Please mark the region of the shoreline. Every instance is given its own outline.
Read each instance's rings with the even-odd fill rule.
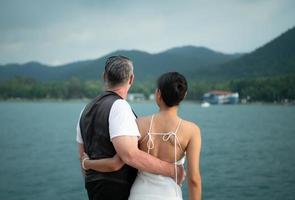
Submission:
[[[91,98],[87,98],[69,99],[56,99],[52,98],[34,99],[15,98],[12,98],[8,99],[0,99],[0,103],[5,102],[21,102],[19,103],[26,102],[87,102],[91,101]],[[295,102],[264,102],[258,101],[256,102],[241,103],[233,104],[215,104],[217,105],[211,104],[211,106],[217,106],[243,105],[274,105],[291,106],[295,106]],[[188,99],[190,100],[184,100],[184,103],[188,103],[192,104],[201,105],[202,103],[202,101],[198,100],[192,100]],[[155,101],[153,100],[145,100],[141,101],[127,101],[130,103],[150,103]]]

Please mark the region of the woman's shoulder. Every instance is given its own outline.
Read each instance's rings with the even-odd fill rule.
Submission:
[[[191,121],[186,120],[182,120],[183,125],[186,130],[190,133],[196,134],[200,134],[201,131],[200,130],[199,126],[195,123]]]
[[[152,116],[142,116],[144,117],[139,117],[136,119],[137,123],[150,123]]]
[[[145,131],[149,129],[147,128],[149,128],[152,116],[142,116],[144,117],[140,117],[136,119],[137,124],[139,128],[141,131]]]

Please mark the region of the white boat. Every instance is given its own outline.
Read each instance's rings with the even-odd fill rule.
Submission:
[[[204,102],[201,104],[202,105],[200,106],[205,108],[210,106],[210,103],[206,102]]]

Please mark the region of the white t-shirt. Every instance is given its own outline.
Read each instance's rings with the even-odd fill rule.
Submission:
[[[135,136],[139,138],[140,137],[140,133],[137,126],[136,122],[136,118],[130,106],[127,101],[122,99],[117,99],[113,104],[110,111],[109,120],[109,126],[110,140],[111,140],[116,137],[121,136]],[[81,134],[80,126],[79,123],[83,109],[80,114],[76,129],[77,131],[76,141],[81,144],[83,144],[83,140]]]

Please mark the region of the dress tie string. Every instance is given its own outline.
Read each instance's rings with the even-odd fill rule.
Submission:
[[[152,138],[152,135],[158,135],[162,136],[162,140],[166,142],[173,136],[174,136],[174,165],[175,175],[175,179],[176,185],[178,182],[178,176],[177,178],[178,172],[177,174],[178,170],[176,157],[177,155],[177,150],[176,145],[177,147],[177,141],[181,151],[182,149],[180,142],[176,134],[180,126],[182,120],[180,119],[176,129],[175,132],[171,131],[166,133],[152,133],[152,127],[154,115],[152,115],[152,117],[148,134],[147,133],[148,139],[147,144],[148,154],[150,154],[150,150],[152,150],[155,146],[154,142]],[[176,188],[176,193],[177,197],[179,197],[178,190],[177,186]]]

